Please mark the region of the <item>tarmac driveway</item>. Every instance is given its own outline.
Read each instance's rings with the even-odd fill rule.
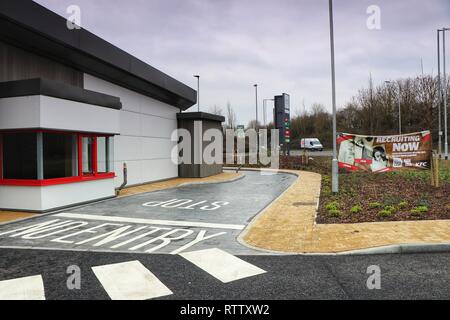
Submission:
[[[236,239],[251,219],[285,191],[298,178],[290,174],[280,173],[268,175],[259,172],[245,171],[242,179],[228,183],[191,185],[109,200],[67,210],[21,222],[0,226],[0,247],[7,248],[16,247],[92,251],[102,251],[144,253],[166,253],[177,254],[181,252],[211,248],[220,248],[232,254],[265,254],[263,252],[250,249],[238,243]]]

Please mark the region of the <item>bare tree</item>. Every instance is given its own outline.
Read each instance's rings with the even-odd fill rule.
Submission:
[[[227,127],[230,129],[234,129],[236,128],[237,118],[236,114],[233,109],[230,102],[228,102],[227,105]]]
[[[223,110],[220,106],[214,105],[214,106],[209,108],[208,111],[210,113],[217,115],[223,116]]]

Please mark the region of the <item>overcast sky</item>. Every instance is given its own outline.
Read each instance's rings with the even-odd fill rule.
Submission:
[[[322,103],[331,111],[330,56],[328,10],[328,0],[37,0],[37,2],[65,17],[68,5],[78,5],[81,9],[81,23],[83,27],[133,55],[195,89],[196,81],[194,74],[201,74],[201,106],[204,111],[216,104],[225,110],[227,102],[231,103],[237,114],[239,123],[246,124],[254,118],[255,108],[254,84],[259,83],[259,103],[262,110],[262,100],[285,92],[291,94],[291,110],[303,111],[303,104],[308,110],[313,102]],[[370,72],[376,84],[389,79],[420,75],[422,58],[424,73],[437,73],[436,28],[450,27],[450,0],[334,0],[337,96],[338,108],[350,100],[360,87],[367,85]],[[366,23],[370,15],[366,12],[370,5],[377,5],[381,10],[381,30],[370,30]],[[270,107],[267,113],[269,119],[271,114]]]

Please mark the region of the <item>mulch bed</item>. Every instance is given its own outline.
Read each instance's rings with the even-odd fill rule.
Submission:
[[[331,193],[331,182],[329,176],[323,176],[323,183],[317,222],[322,224],[394,221],[430,220],[441,219],[450,219],[450,183],[444,181],[439,188],[435,188],[430,185],[427,172],[411,172],[404,173],[365,174],[361,173],[340,174],[340,193],[336,196]],[[391,214],[383,217],[379,213],[387,206],[395,207]],[[338,212],[330,212],[326,205],[332,202],[338,203]],[[418,206],[425,206],[429,211],[418,213],[412,213]],[[350,209],[357,205],[361,206],[361,211],[353,214]],[[375,203],[379,204],[375,209]]]

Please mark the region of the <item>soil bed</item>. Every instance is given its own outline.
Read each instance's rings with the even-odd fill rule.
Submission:
[[[319,208],[316,221],[320,224],[357,223],[366,222],[403,221],[450,219],[450,170],[442,160],[441,162],[440,180],[441,184],[439,188],[432,187],[430,181],[430,171],[407,170],[388,173],[354,173],[340,172],[339,181],[339,195],[334,195],[331,191],[331,157],[316,157],[313,153],[309,153],[307,165],[299,156],[280,156],[280,169],[290,169],[310,171],[322,174],[322,187]],[[251,166],[247,164],[242,167],[265,167],[260,164]]]
[[[340,175],[340,191],[338,195],[332,195],[331,190],[331,180],[329,175],[323,176],[319,209],[316,222],[324,224],[395,221],[429,220],[450,219],[450,175],[448,170],[441,170],[441,186],[437,188],[432,187],[430,183],[430,171],[402,171],[378,174],[358,173],[345,173]]]

